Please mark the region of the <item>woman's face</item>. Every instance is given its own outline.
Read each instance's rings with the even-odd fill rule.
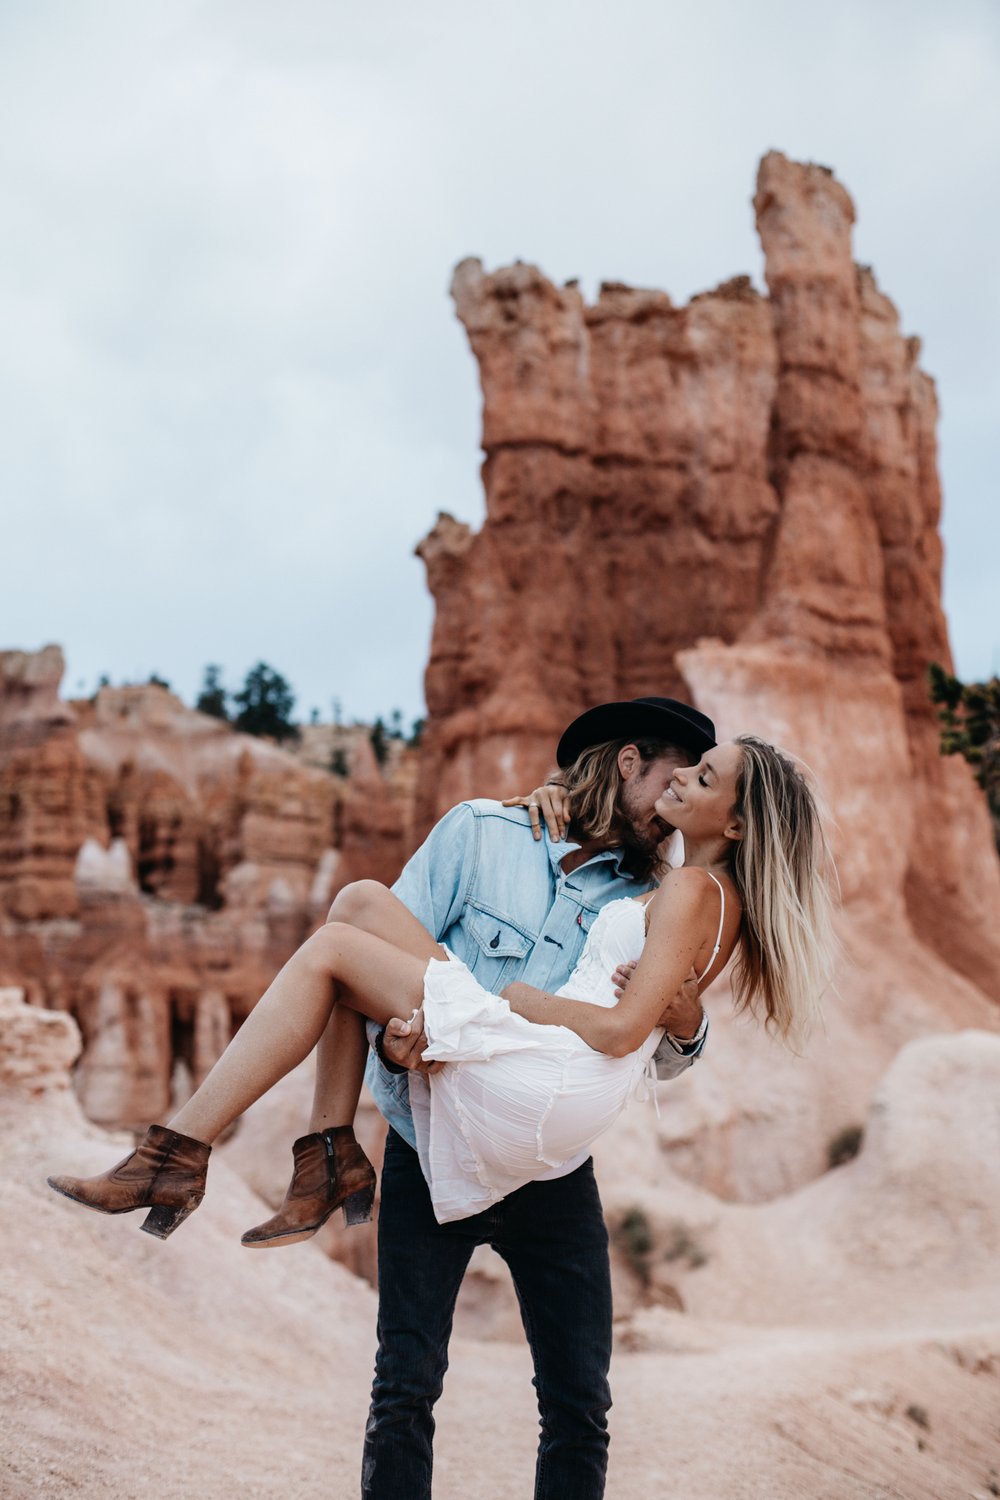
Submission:
[[[720,836],[733,824],[732,810],[736,801],[736,786],[741,764],[742,750],[736,743],[729,742],[718,746],[705,754],[695,766],[675,770],[667,786],[656,804],[656,813],[682,831],[686,838]]]

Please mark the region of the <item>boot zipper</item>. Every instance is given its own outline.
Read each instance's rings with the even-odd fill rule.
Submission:
[[[322,1138],[328,1161],[328,1172],[331,1185],[335,1183],[336,1179],[335,1156],[333,1142],[327,1134],[323,1133]]]

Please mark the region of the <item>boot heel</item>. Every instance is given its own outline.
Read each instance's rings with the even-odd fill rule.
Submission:
[[[200,1198],[180,1207],[173,1207],[158,1205],[153,1207],[140,1227],[144,1231],[162,1240],[166,1239],[197,1208]]]
[[[345,1225],[352,1226],[370,1221],[372,1217],[374,1198],[374,1186],[369,1186],[355,1192],[345,1199],[343,1204]]]
[[[337,1208],[343,1208],[345,1225],[350,1226],[365,1223],[371,1219],[377,1178],[374,1169],[358,1143],[351,1126],[345,1125],[309,1133],[293,1143],[293,1175],[283,1202],[277,1213],[242,1236],[243,1245],[251,1248],[293,1245],[312,1237],[331,1217]]]

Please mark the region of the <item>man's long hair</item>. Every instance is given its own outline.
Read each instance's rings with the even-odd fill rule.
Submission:
[[[672,752],[693,763],[699,758],[692,752],[681,749],[673,743],[652,737],[622,738],[588,747],[557,778],[570,798],[571,835],[583,840],[595,839],[623,849],[622,867],[637,879],[644,880],[656,877],[660,870],[656,849],[637,843],[622,798],[625,783],[618,765],[619,752],[627,745],[635,745],[645,766],[662,756]]]

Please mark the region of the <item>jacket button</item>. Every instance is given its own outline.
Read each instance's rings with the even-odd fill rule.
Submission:
[[[499,947],[500,939],[500,932],[498,931],[496,935],[489,945],[491,949],[496,949]]]

